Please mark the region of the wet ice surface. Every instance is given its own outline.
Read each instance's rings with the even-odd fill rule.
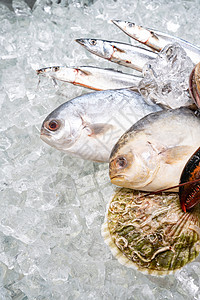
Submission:
[[[188,79],[192,70],[194,66],[191,60],[187,55],[183,48],[177,43],[166,46],[158,55],[156,59],[151,62],[146,64],[143,68],[143,74],[144,78],[140,81],[139,88],[141,94],[148,104],[152,104],[155,103],[163,106],[169,108],[178,108],[178,107],[191,105],[193,103],[188,91]]]
[[[31,299],[179,299],[199,299],[200,283],[200,264],[199,260],[190,264],[174,275],[163,278],[154,278],[120,265],[112,256],[108,248],[104,243],[100,233],[107,204],[114,190],[109,181],[107,165],[90,162],[71,157],[45,145],[39,138],[39,132],[43,119],[60,104],[87,91],[71,85],[56,87],[47,79],[42,80],[38,88],[38,79],[34,70],[40,68],[55,65],[88,65],[121,68],[88,53],[74,42],[74,38],[89,37],[101,38],[129,42],[129,38],[113,25],[107,22],[111,19],[125,19],[149,27],[174,34],[198,45],[200,28],[198,20],[200,7],[198,1],[131,1],[127,0],[111,1],[37,1],[32,12],[23,0],[13,0],[14,11],[10,11],[6,6],[0,4],[0,69],[1,141],[0,145],[1,155],[1,165],[0,188],[1,192],[0,237],[0,298],[20,300]]]

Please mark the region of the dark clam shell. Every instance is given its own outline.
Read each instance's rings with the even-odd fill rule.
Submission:
[[[199,109],[200,107],[200,63],[198,63],[195,67],[191,73],[189,80],[189,91],[192,98],[194,102],[197,106]]]

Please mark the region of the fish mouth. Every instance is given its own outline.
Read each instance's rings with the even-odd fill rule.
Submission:
[[[112,175],[114,176],[110,176],[110,178],[111,180],[115,178],[121,178],[119,177],[124,178],[124,175]]]
[[[119,183],[124,182],[124,178],[126,178],[122,175],[116,175],[114,176],[110,176],[111,183],[115,184]]]
[[[50,137],[51,135],[48,131],[43,128],[42,128],[40,132],[40,138],[43,139]]]
[[[81,39],[75,39],[76,42],[83,46],[85,45],[85,43],[84,39],[80,38]]]

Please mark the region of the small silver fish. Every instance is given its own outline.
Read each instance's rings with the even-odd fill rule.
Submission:
[[[127,34],[134,39],[148,46],[154,50],[159,51],[161,51],[167,44],[178,43],[180,44],[182,48],[186,51],[187,54],[195,64],[199,62],[200,60],[200,48],[184,40],[156,30],[148,29],[145,28],[141,26],[139,26],[131,22],[118,20],[113,20],[112,22]]]
[[[95,67],[85,66],[78,67],[74,68],[63,66],[56,66],[52,67],[48,67],[37,70],[37,74],[57,80],[71,83],[77,85],[96,90],[119,89],[124,88],[135,87],[136,90],[142,77],[134,75],[124,73],[110,69],[104,69]]]
[[[139,71],[142,71],[143,66],[149,61],[156,58],[157,54],[149,50],[139,47],[122,43],[112,41],[108,41],[96,39],[91,39],[84,38],[80,39],[76,39],[76,41],[89,51],[94,54],[108,60],[119,64],[128,67],[135,69]]]
[[[91,93],[83,95],[65,103],[60,106],[47,116],[42,125],[41,132],[41,139],[51,146],[61,151],[86,159],[101,162],[108,162],[111,151],[113,147],[121,135],[133,124],[150,113],[161,110],[158,106],[150,106],[146,104],[140,95],[127,89],[123,89],[119,90],[110,90]]]
[[[119,186],[146,191],[154,191],[178,185],[182,171],[187,161],[199,146],[200,140],[200,119],[190,110],[186,108],[178,108],[178,109],[162,111],[148,115],[139,121],[134,125],[122,136],[114,147],[111,154],[110,161],[110,174],[111,182]],[[171,190],[178,191],[176,188]]]

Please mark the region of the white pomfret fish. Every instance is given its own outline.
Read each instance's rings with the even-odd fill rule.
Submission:
[[[120,90],[113,90],[101,91],[83,95],[73,99],[61,105],[51,113],[47,117],[44,121],[41,130],[41,139],[51,146],[61,151],[89,160],[101,162],[108,162],[111,151],[113,147],[121,135],[132,125],[140,119],[153,112],[161,110],[158,106],[151,106],[147,105],[140,95],[137,93],[128,89],[122,89]]]
[[[110,161],[110,174],[111,182],[119,186],[146,191],[155,191],[171,187],[179,184],[180,177],[183,169],[188,160],[195,151],[199,148],[200,142],[200,118],[195,115],[189,108],[181,108],[157,112],[149,115],[140,120],[135,124],[125,133],[121,137],[114,147],[111,154]],[[176,187],[173,191],[179,191]]]

